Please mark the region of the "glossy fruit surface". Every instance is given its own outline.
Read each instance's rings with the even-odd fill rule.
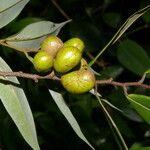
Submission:
[[[47,37],[43,42],[41,45],[41,50],[43,50],[47,52],[54,57],[55,57],[59,49],[59,48],[63,47],[63,42],[60,40],[62,39],[60,39],[56,36],[52,35],[52,36]]]
[[[50,71],[53,65],[53,60],[52,56],[47,53],[48,52],[43,51],[39,51],[35,56],[33,60],[33,62],[35,69],[39,72],[46,72]]]
[[[76,94],[81,94],[89,91],[94,87],[95,83],[95,78],[94,73],[89,70],[77,70],[79,71],[74,71],[70,73],[66,74],[61,77],[61,82],[63,86],[68,92]]]
[[[57,72],[61,73],[65,73],[69,71],[75,67],[75,66],[79,64],[81,59],[81,55],[82,55],[76,47],[64,47],[60,49],[57,54],[54,62],[54,68]]]
[[[77,38],[72,38],[70,39],[64,43],[64,47],[68,46],[72,46],[78,48],[81,53],[83,52],[85,46],[83,41],[81,39]]]

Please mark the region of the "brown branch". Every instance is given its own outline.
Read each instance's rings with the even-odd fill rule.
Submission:
[[[97,80],[96,83],[99,84],[105,84],[110,85],[124,87],[122,88],[126,87],[133,86],[145,88],[150,89],[150,85],[148,85],[138,81],[139,82],[123,82],[125,83],[113,81],[112,79],[107,79],[109,80]]]
[[[51,0],[51,1],[54,5],[64,17],[68,20],[72,19],[66,14],[66,13],[60,6],[56,1],[58,0]]]
[[[8,77],[18,77],[30,79],[35,80],[33,81],[38,82],[39,79],[45,79],[60,80],[60,78],[58,78],[55,74],[53,70],[50,74],[43,76],[36,74],[25,73],[20,71],[18,72],[4,72],[0,71],[0,76],[6,77],[10,76]],[[136,87],[140,87],[148,89],[150,89],[150,85],[145,84],[143,83],[145,78],[145,75],[143,75],[141,79],[142,80],[140,80],[136,82],[123,82],[125,83],[121,82],[113,81],[113,79],[112,78],[105,80],[96,80],[96,84],[111,85],[115,86],[119,86],[125,89],[126,89],[126,87],[134,86]]]
[[[20,71],[18,72],[1,72],[0,70],[0,76],[7,77],[7,76],[12,77],[18,77],[31,79],[35,81],[36,82],[38,82],[39,79],[48,79],[57,80],[61,80],[59,78],[55,76],[54,72],[53,70],[50,74],[43,76],[42,76],[35,74],[24,73]]]
[[[37,81],[40,79],[47,79],[60,80],[59,78],[55,76],[54,71],[53,71],[49,74],[45,76],[42,76],[35,74],[24,73],[20,71],[18,72],[1,72],[0,70],[0,76],[7,77],[7,76],[16,77],[26,78],[31,79]],[[141,82],[141,80],[137,82],[123,82],[125,83],[113,81],[111,77],[110,79],[104,80],[97,80],[96,83],[99,84],[106,84],[116,86],[126,87],[133,86],[137,86],[145,88],[150,89],[150,85],[145,84]]]

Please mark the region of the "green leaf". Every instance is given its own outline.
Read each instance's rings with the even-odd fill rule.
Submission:
[[[137,143],[133,144],[129,150],[150,150],[150,147],[142,147],[141,144]]]
[[[22,10],[29,1],[30,0],[1,0],[0,3],[0,27],[1,28],[5,26],[17,17]]]
[[[150,69],[149,69],[145,71],[145,74],[150,74]]]
[[[34,23],[31,24],[25,27],[23,30],[16,34],[10,37],[6,38],[6,43],[13,46],[21,48],[26,48],[37,49],[39,48],[41,43],[47,35],[51,34],[56,35],[57,35],[62,27],[69,22],[71,20],[60,23],[59,24],[48,21],[41,21]]]
[[[34,122],[31,110],[30,109],[28,102],[24,93],[20,86],[20,85],[16,77],[0,77],[0,98],[5,108],[9,114],[19,130],[26,142],[35,150],[40,150],[37,139],[37,137]],[[12,72],[12,71],[2,58],[0,58],[0,71],[7,72]]]
[[[103,19],[105,23],[114,28],[116,28],[117,27],[119,22],[120,22],[121,18],[121,17],[119,13],[109,12],[108,13],[104,13],[103,15]]]
[[[144,14],[143,17],[144,20],[147,24],[150,23],[150,12],[148,12]]]
[[[126,22],[122,25],[120,29],[117,31],[116,36],[113,42],[114,43],[119,39],[130,26],[140,17],[150,9],[150,5],[146,6],[145,8],[141,9],[140,10],[136,12],[128,18]]]
[[[128,96],[127,94],[127,99],[130,101],[131,105],[135,110],[136,108],[136,110],[143,119],[149,124],[150,124],[150,98],[149,96],[141,95],[133,94],[129,94]]]
[[[83,19],[81,20],[74,20],[69,24],[69,28],[70,36],[73,37],[77,37],[81,38],[84,42],[86,46],[86,48],[87,51],[84,52],[93,52],[97,49],[103,44],[103,40],[92,40],[95,39],[99,39],[103,38],[102,33],[94,24],[88,21],[83,21]]]
[[[137,43],[130,40],[124,40],[124,41],[120,43],[117,53],[117,56],[120,62],[128,69],[134,73],[139,75],[143,75],[146,70],[150,68],[150,59],[149,57],[141,46],[137,44]]]
[[[123,72],[123,67],[119,66],[111,66],[109,67],[108,67],[100,72],[101,76],[100,75],[100,79],[104,79],[113,78],[114,79],[118,76]]]
[[[98,54],[89,64],[89,66],[92,66],[95,62],[102,54],[108,47],[116,42],[124,33],[135,21],[150,9],[150,5],[146,6],[145,8],[141,9],[140,10],[136,12],[128,18],[124,24],[123,24],[112,38],[106,45]]]
[[[75,132],[81,139],[85,142],[94,150],[94,148],[92,146],[85,137],[82,132],[76,120],[71,112],[69,108],[65,102],[61,94],[57,92],[50,90],[49,91],[50,93],[53,98],[53,99],[62,113],[65,117]]]
[[[9,25],[8,24],[6,28],[8,29],[6,30],[10,30],[13,34],[14,33],[18,32],[24,28],[28,25],[32,23],[38,22],[39,21],[43,21],[39,18],[31,17],[28,17],[24,18],[20,20],[15,21]]]
[[[149,11],[145,13],[142,17],[145,22],[146,23],[150,23],[150,9]],[[149,1],[140,1],[140,7],[142,8],[150,4]]]
[[[117,143],[119,144],[117,145],[121,148],[119,149],[122,149],[128,150],[128,148],[119,130],[113,119],[110,115],[109,113],[103,104],[100,97],[97,95],[97,91],[95,91],[95,96],[97,99],[99,103],[102,108],[103,111],[105,115],[109,125],[112,130],[113,133]]]

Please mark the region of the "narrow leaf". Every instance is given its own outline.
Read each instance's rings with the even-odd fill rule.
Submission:
[[[23,137],[30,146],[35,150],[40,150],[38,143],[37,138],[34,121],[33,118],[32,113],[29,106],[28,102],[24,93],[20,86],[20,85],[16,77],[0,77],[0,98],[5,108],[9,114],[19,130]],[[0,71],[6,72],[10,72],[12,71],[2,58],[0,58]]]
[[[85,142],[94,150],[94,149],[90,143],[88,141],[83,134],[76,120],[71,112],[69,108],[65,102],[61,94],[57,92],[50,90],[49,91],[58,107],[69,123],[77,135]]]
[[[122,149],[128,150],[128,148],[119,130],[117,126],[113,120],[113,118],[112,118],[107,110],[103,104],[100,97],[96,94],[98,94],[96,90],[95,95],[99,103],[102,108],[103,111],[110,126],[117,142],[121,150]]]
[[[136,108],[136,110],[143,119],[149,124],[150,124],[150,98],[149,96],[141,95],[133,94],[129,94],[128,96],[127,94],[127,99],[130,101],[131,105],[135,110]]]
[[[108,47],[116,42],[124,33],[137,19],[150,9],[150,5],[146,6],[145,8],[141,9],[140,10],[136,12],[128,18],[124,24],[123,24],[112,38],[106,45],[98,54],[89,64],[89,66],[92,66],[95,62],[102,54]]]
[[[68,21],[60,23],[59,24],[48,21],[38,21],[40,22],[33,23],[25,27],[23,30],[16,34],[5,39],[7,44],[18,47],[19,48],[26,48],[37,49],[39,48],[41,43],[47,35],[51,34],[56,35],[57,35],[62,27],[70,21]],[[29,49],[28,51],[30,51]]]
[[[141,9],[140,10],[136,12],[127,19],[126,21],[120,28],[115,35],[115,39],[113,40],[113,44],[119,39],[130,26],[140,17],[150,9],[150,5],[146,6],[145,8]]]
[[[18,16],[19,14],[25,6],[29,1],[30,0],[1,0],[0,3],[0,27],[1,28],[5,26]]]
[[[132,72],[138,75],[142,75],[144,74],[146,70],[150,68],[150,59],[149,57],[142,47],[135,42],[130,40],[123,40],[125,41],[121,42],[117,51],[117,56],[120,62],[128,69]]]

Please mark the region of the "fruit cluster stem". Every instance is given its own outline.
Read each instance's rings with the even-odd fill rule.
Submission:
[[[33,81],[38,82],[38,80],[43,79],[59,80],[61,79],[59,78],[55,75],[54,71],[53,70],[50,74],[43,76],[36,74],[25,73],[21,71],[15,72],[4,72],[0,71],[0,76],[7,77],[18,77],[30,79],[35,80]],[[104,80],[96,80],[96,84],[101,85],[106,85],[119,86],[124,88],[125,87],[132,87],[130,86],[140,87],[148,89],[150,89],[150,85],[146,84],[143,83],[145,76],[144,77],[143,75],[142,80],[135,82],[121,82],[113,81],[113,79],[112,78]]]

